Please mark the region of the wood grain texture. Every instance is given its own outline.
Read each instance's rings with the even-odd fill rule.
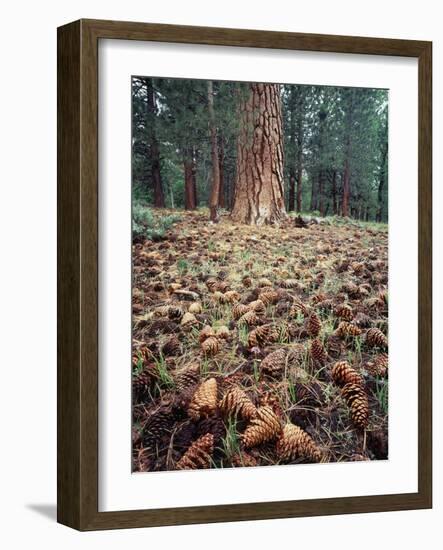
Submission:
[[[431,277],[432,137],[432,50],[430,42],[273,32],[253,30],[225,29],[108,21],[82,20],[58,28],[58,522],[80,530],[89,530],[200,523],[428,508],[432,506],[432,426],[431,317],[432,281]],[[344,498],[131,511],[98,512],[98,192],[98,41],[102,38],[298,50],[417,57],[419,61],[419,353],[418,361],[419,397],[419,488],[418,493]]]

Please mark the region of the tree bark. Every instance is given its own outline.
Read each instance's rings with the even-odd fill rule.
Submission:
[[[296,209],[298,213],[302,211],[302,182],[303,160],[303,105],[302,101],[299,102],[298,119],[297,146],[297,202]]]
[[[147,96],[148,122],[147,126],[149,149],[151,165],[151,174],[154,198],[153,197],[154,207],[165,207],[165,202],[161,175],[160,160],[160,154],[158,141],[156,136],[155,119],[157,112],[156,100],[152,78],[145,79],[147,91]]]
[[[351,189],[350,174],[350,162],[352,146],[351,135],[353,119],[353,112],[354,92],[351,88],[349,91],[349,100],[347,105],[346,124],[345,129],[346,133],[345,152],[345,162],[343,180],[342,214],[343,217],[348,217],[350,209],[350,193]]]
[[[288,211],[294,211],[295,207],[295,185],[296,183],[295,170],[293,166],[290,167],[289,178],[289,184]]]
[[[382,156],[381,167],[380,172],[378,190],[378,206],[376,218],[376,222],[381,222],[383,217],[383,193],[385,185],[386,175],[386,160],[388,149],[388,143],[383,145]]]
[[[219,137],[219,193],[218,204],[220,208],[225,208],[226,203],[225,198],[225,193],[224,170],[224,148],[223,137],[221,134]]]
[[[336,177],[337,175],[336,170],[333,170],[332,179],[332,197],[333,215],[337,215],[338,211],[337,204],[337,186]]]
[[[218,207],[219,201],[220,179],[219,161],[217,137],[217,131],[215,117],[214,106],[213,85],[212,81],[208,81],[207,86],[208,107],[210,131],[211,151],[212,173],[212,183],[209,204],[210,216],[210,220],[214,222],[218,222]]]
[[[186,149],[183,164],[184,164],[185,196],[185,210],[194,210],[196,206],[195,171],[195,164],[193,156],[193,153],[191,149]]]
[[[283,182],[283,140],[280,89],[278,84],[260,84],[254,83],[249,85],[249,96],[240,104],[240,117],[241,125],[237,145],[237,165],[234,204],[231,216],[234,222],[255,225],[278,223],[286,217]]]
[[[342,217],[349,217],[349,206],[350,184],[350,178],[349,159],[346,157],[343,178],[343,183],[342,206]]]

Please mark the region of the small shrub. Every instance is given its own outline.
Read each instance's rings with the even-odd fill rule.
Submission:
[[[155,216],[150,208],[138,203],[133,204],[132,219],[133,238],[146,238],[155,241],[163,239],[167,230],[175,223],[180,220],[179,216],[175,215],[159,216]]]

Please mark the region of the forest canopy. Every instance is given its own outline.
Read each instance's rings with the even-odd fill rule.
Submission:
[[[280,84],[262,84],[144,77],[132,78],[132,172],[134,201],[155,207],[195,209],[209,206],[211,219],[216,222],[219,211],[230,210],[233,221],[256,224],[277,222],[288,212],[312,213],[317,216],[344,216],[366,221],[387,222],[388,212],[388,90],[376,89]]]

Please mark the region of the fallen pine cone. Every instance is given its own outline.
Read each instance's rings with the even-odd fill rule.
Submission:
[[[214,336],[211,336],[207,338],[201,343],[201,347],[205,355],[209,355],[211,356],[215,355],[219,352],[220,348],[220,343],[218,339]]]
[[[214,337],[216,335],[215,332],[211,326],[207,325],[205,325],[202,329],[199,334],[199,339],[200,343],[203,343],[206,339],[210,337]]]
[[[192,419],[197,420],[202,417],[208,416],[216,410],[217,406],[217,383],[215,378],[210,378],[199,385],[193,396],[188,409],[188,414]]]
[[[318,316],[315,312],[312,312],[308,319],[306,327],[309,334],[311,336],[315,337],[319,335],[321,328],[321,322]]]
[[[357,384],[348,383],[341,390],[342,395],[351,411],[351,417],[355,426],[360,429],[364,429],[367,427],[369,415],[369,407],[367,394],[361,386]]]
[[[318,363],[319,365],[324,366],[327,360],[327,355],[322,344],[320,340],[316,338],[311,342],[310,349],[310,353],[313,361]]]
[[[284,349],[279,349],[269,354],[265,357],[261,363],[260,368],[263,372],[269,375],[274,376],[281,374],[285,366],[287,353]]]
[[[366,343],[371,347],[375,347],[388,348],[388,340],[386,336],[377,328],[372,328],[367,331],[366,336]]]
[[[346,321],[341,321],[343,322],[340,322],[334,334],[346,338],[344,337],[350,336],[355,337],[361,335],[362,331],[359,327],[351,323]]]
[[[211,463],[211,459],[213,452],[214,442],[214,438],[212,434],[205,434],[195,441],[176,464],[176,470],[200,469],[209,468]]]
[[[305,458],[315,462],[320,462],[322,458],[322,453],[309,435],[302,429],[298,426],[288,422],[284,427],[281,435],[277,443],[277,452],[281,459],[288,461],[289,460],[294,460],[298,458]]]
[[[271,407],[266,406],[262,407],[258,407],[256,415],[252,419],[242,436],[242,440],[245,446],[249,448],[259,445],[265,442],[269,441],[278,437],[281,431],[281,427],[280,422],[277,416],[273,411]]]
[[[252,331],[250,333],[248,337],[248,344],[250,348],[256,347],[260,347],[266,344],[272,343],[278,340],[278,333],[274,326],[268,324],[258,327]]]
[[[334,364],[332,371],[332,377],[334,381],[337,385],[343,386],[349,383],[359,385],[363,387],[364,382],[362,376],[345,361],[340,361]]]
[[[220,404],[220,408],[225,415],[236,415],[248,420],[254,417],[257,413],[257,409],[251,400],[242,389],[237,386],[233,386],[225,394]]]

